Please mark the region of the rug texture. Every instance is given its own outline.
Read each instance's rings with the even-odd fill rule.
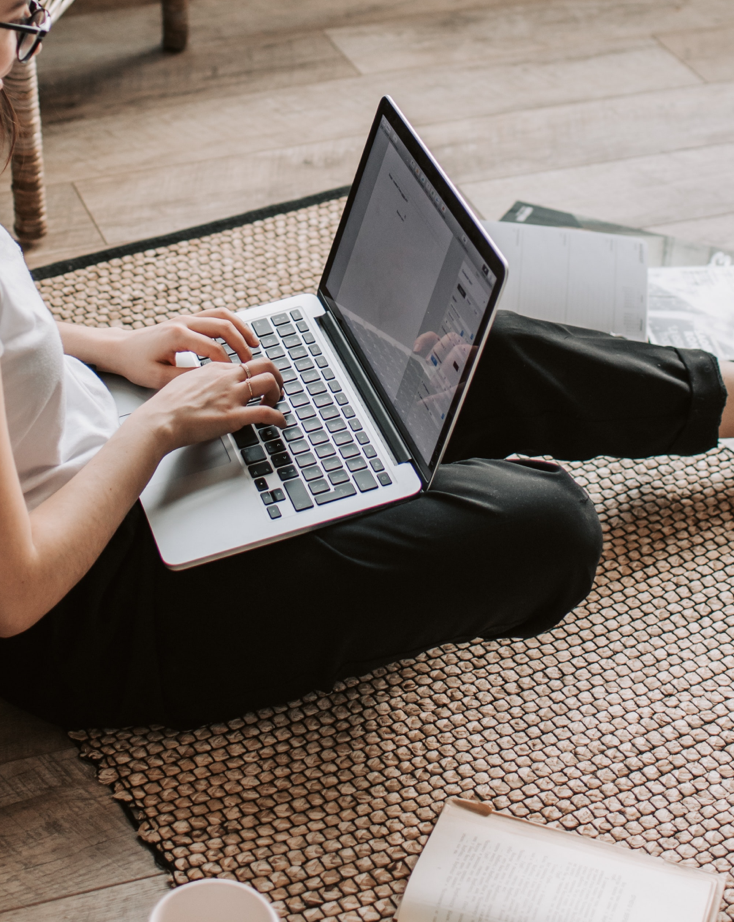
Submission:
[[[603,459],[567,466],[592,495],[606,530],[604,557],[590,598],[553,631],[528,641],[449,645],[285,705],[186,733],[156,727],[76,732],[84,754],[138,823],[138,831],[179,883],[215,875],[248,882],[268,896],[285,919],[312,922],[328,917],[367,922],[392,918],[409,876],[446,797],[459,794],[490,802],[497,809],[687,864],[729,874],[734,853],[734,700],[731,678],[734,667],[732,454],[724,449],[691,459],[666,458],[637,462]],[[40,290],[57,317],[87,323],[137,326],[154,323],[182,310],[251,304],[316,287],[344,201],[335,199],[203,237],[154,246],[38,281]],[[722,919],[734,920],[734,888],[729,879]]]

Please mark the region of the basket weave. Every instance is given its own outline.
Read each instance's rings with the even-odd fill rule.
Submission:
[[[730,873],[734,843],[734,697],[731,680],[734,655],[732,456],[723,449],[690,459],[666,458],[638,462],[603,459],[567,466],[589,491],[601,515],[605,536],[605,554],[591,596],[555,630],[533,640],[449,646],[342,683],[329,693],[316,692],[297,702],[184,734],[160,727],[76,732],[84,756],[96,762],[100,778],[138,819],[140,836],[153,846],[178,883],[215,875],[249,882],[271,899],[285,919],[312,922],[333,916],[351,922],[391,919],[408,878],[446,797],[461,794],[489,801],[497,809],[719,872]],[[39,282],[40,289],[59,318],[138,326],[164,318],[181,306],[191,309],[216,304],[248,304],[315,287],[343,204],[340,199],[197,240],[157,248]],[[734,889],[727,889],[722,919],[734,920]]]

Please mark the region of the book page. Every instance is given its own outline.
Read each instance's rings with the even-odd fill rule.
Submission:
[[[699,870],[673,865],[645,854],[547,827],[540,827],[502,814],[478,815],[449,800],[412,874],[398,914],[398,922],[707,922],[718,905],[724,882],[720,877]]]
[[[526,316],[599,330],[639,341],[647,340],[647,251],[645,242],[634,237],[544,226],[482,221],[483,225],[509,263],[508,279],[499,306]]]

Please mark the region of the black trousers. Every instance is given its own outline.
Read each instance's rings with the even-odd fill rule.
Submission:
[[[513,452],[580,460],[603,454],[631,457],[700,453],[714,446],[726,394],[715,359],[705,353],[632,343],[595,332],[534,321],[500,311],[434,488],[412,501],[188,571],[174,573],[163,567],[141,510],[135,506],[89,574],[35,626],[17,637],[0,641],[0,695],[63,726],[109,726],[157,722],[180,727],[225,719],[258,707],[282,703],[315,689],[329,689],[334,681],[445,643],[485,638],[530,636],[551,628],[589,593],[601,550],[601,529],[588,495],[555,463],[504,459]]]

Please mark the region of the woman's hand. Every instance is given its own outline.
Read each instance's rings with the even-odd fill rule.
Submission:
[[[180,369],[188,373],[177,376],[130,416],[125,425],[142,423],[159,434],[161,455],[181,446],[208,440],[239,429],[248,424],[261,423],[284,428],[285,422],[283,414],[274,408],[281,396],[282,378],[272,362],[266,359],[255,359],[243,364],[213,362],[199,369]],[[261,403],[248,405],[252,398],[261,397]]]
[[[160,389],[177,377],[192,369],[176,367],[176,355],[181,352],[190,352],[210,358],[214,362],[231,364],[227,351],[215,340],[221,338],[233,348],[242,363],[251,360],[251,348],[258,345],[258,339],[241,316],[225,308],[217,308],[180,316],[156,325],[131,331],[107,328],[92,328],[71,324],[58,324],[66,352],[86,362],[96,365],[98,369],[122,375],[132,382],[149,388]]]

